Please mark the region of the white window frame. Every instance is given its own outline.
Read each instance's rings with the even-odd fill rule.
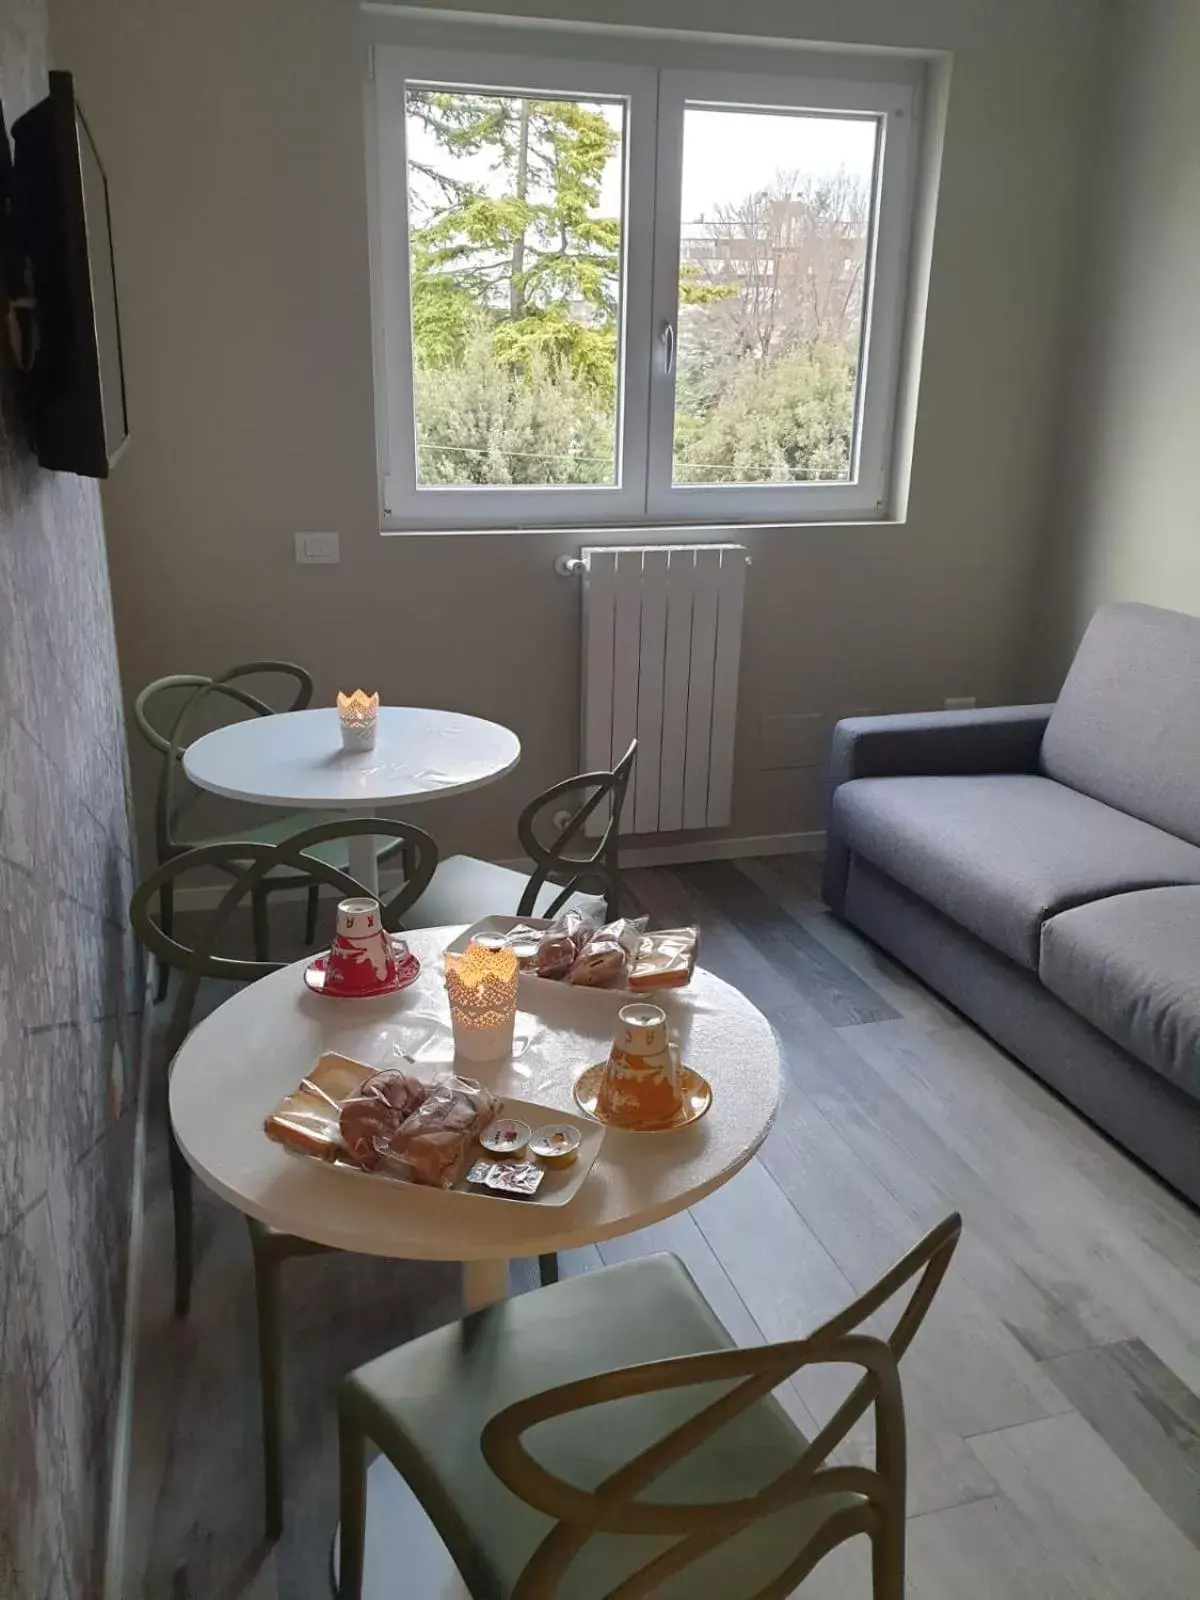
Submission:
[[[664,70],[661,74],[658,133],[654,325],[660,339],[653,368],[647,510],[654,519],[684,522],[779,521],[882,516],[886,507],[900,350],[912,204],[911,143],[914,93],[909,86],[750,74]],[[876,117],[878,123],[875,192],[872,198],[871,256],[866,273],[852,479],[834,483],[676,486],[672,484],[675,378],[664,358],[666,328],[677,331],[684,113],[688,104]]]
[[[385,531],[428,531],[878,520],[889,516],[895,421],[915,194],[917,92],[910,65],[896,81],[833,76],[825,57],[819,75],[779,76],[779,53],[762,53],[772,72],[676,69],[608,59],[582,61],[546,54],[500,55],[468,49],[433,50],[386,42],[371,48],[368,144],[381,524]],[[405,91],[409,83],[506,92],[619,99],[625,101],[623,248],[615,486],[417,486],[411,321]],[[837,483],[674,486],[672,482],[675,374],[667,368],[665,329],[677,327],[684,107],[696,104],[876,117],[879,126],[871,268],[864,308],[853,479]]]

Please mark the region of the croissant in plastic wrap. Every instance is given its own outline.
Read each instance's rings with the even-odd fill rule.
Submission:
[[[357,1093],[341,1103],[339,1121],[341,1138],[347,1152],[355,1162],[367,1170],[375,1170],[381,1163],[381,1151],[399,1131],[403,1123],[424,1101],[431,1088],[414,1077],[398,1070],[386,1070],[374,1074],[365,1081]]]
[[[266,1135],[298,1152],[327,1161],[349,1161],[367,1171],[383,1170],[404,1181],[450,1188],[458,1177],[476,1134],[502,1111],[502,1103],[479,1083],[456,1076],[429,1084],[398,1069],[374,1072],[352,1059],[331,1052],[322,1057],[297,1088],[277,1105],[264,1121]]]
[[[472,1080],[454,1078],[435,1084],[394,1132],[373,1136],[377,1157],[396,1175],[421,1185],[451,1187],[457,1178],[475,1134],[498,1115],[502,1105],[486,1088]]]

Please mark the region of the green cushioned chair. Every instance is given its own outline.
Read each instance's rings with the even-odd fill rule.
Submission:
[[[334,813],[300,811],[271,817],[223,835],[186,840],[179,835],[180,826],[203,792],[187,782],[181,765],[201,707],[239,708],[255,717],[305,709],[312,701],[312,677],[301,667],[284,661],[257,661],[237,665],[213,677],[194,674],[168,675],[145,686],[134,701],[134,720],[145,739],[161,758],[155,810],[156,863],[161,864],[195,846],[236,841],[276,844],[298,832],[339,820]],[[307,890],[305,940],[310,945],[315,937],[320,888],[311,878],[281,865],[264,878],[253,893],[252,906],[256,957],[269,960],[268,896],[275,890],[303,888]],[[282,678],[295,684],[291,703],[277,707],[243,686],[245,679]],[[343,872],[348,870],[348,847],[343,836],[335,835],[311,854]],[[168,876],[161,890],[160,918],[164,930],[170,933],[174,912],[174,885]],[[377,858],[381,864],[403,848],[403,840],[377,840]],[[165,961],[160,963],[157,999],[164,998],[171,968]]]
[[[619,823],[638,748],[636,739],[611,771],[595,771],[566,779],[545,790],[525,808],[517,822],[518,838],[534,866],[530,875],[461,854],[442,861],[428,890],[406,915],[406,927],[421,928],[475,922],[491,914],[550,917],[584,894],[604,897],[609,920],[620,915]],[[600,832],[591,848],[580,847],[590,818],[607,810]],[[569,814],[563,823],[554,820],[562,810]],[[574,807],[564,802],[574,797]]]
[[[738,1350],[680,1262],[662,1255],[607,1268],[507,1301],[414,1341],[358,1369],[342,1383],[339,1399],[342,1517],[337,1595],[343,1600],[360,1597],[365,1525],[365,1448],[368,1441],[386,1454],[424,1506],[476,1600],[785,1600],[831,1548],[861,1533],[873,1543],[873,1600],[904,1600],[905,1422],[897,1364],[928,1310],[957,1244],[962,1221],[951,1215],[855,1302],[806,1338],[756,1349]],[[799,1369],[820,1364],[847,1366],[862,1373],[829,1420],[809,1441],[771,1393]],[[830,1456],[862,1416],[873,1408],[876,1444],[874,1465],[830,1465]],[[916,1283],[888,1338],[860,1333],[861,1324],[914,1278]]]
[[[361,884],[327,860],[330,846],[365,833],[404,850],[410,868],[406,881],[381,903],[383,926],[395,932],[407,907],[426,887],[437,865],[437,844],[422,829],[392,818],[339,819],[307,828],[277,843],[241,840],[208,844],[172,856],[138,885],[130,907],[132,925],[149,952],[182,973],[164,1039],[166,1063],[170,1064],[190,1030],[202,981],[249,983],[279,970],[283,963],[218,954],[221,940],[237,908],[253,897],[264,880],[282,872],[353,898],[367,893]],[[281,1321],[278,1267],[289,1258],[323,1252],[326,1247],[247,1218],[253,1252],[261,1380],[267,1537],[275,1539],[282,1529],[282,1410],[280,1373]],[[206,916],[194,944],[186,945],[152,913],[156,901],[161,908],[163,888],[192,872],[207,874],[215,869],[233,878],[216,907]],[[175,1236],[175,1311],[181,1317],[189,1310],[193,1267],[193,1219],[191,1171],[169,1128],[169,1153]]]

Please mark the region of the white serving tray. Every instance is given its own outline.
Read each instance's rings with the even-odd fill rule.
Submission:
[[[524,1121],[534,1130],[551,1123],[572,1126],[580,1133],[581,1141],[576,1161],[566,1168],[544,1168],[545,1175],[535,1197],[523,1197],[467,1183],[465,1175],[477,1161],[496,1162],[499,1158],[483,1149],[476,1141],[463,1166],[463,1174],[448,1192],[486,1200],[501,1200],[526,1206],[563,1206],[573,1199],[587,1178],[597,1158],[607,1130],[604,1125],[583,1114],[567,1112],[503,1095],[501,1119]],[[382,1180],[406,1187],[418,1187],[382,1168],[369,1173],[349,1162],[337,1161],[335,1167],[366,1181]]]
[[[445,948],[447,952],[463,953],[475,938],[490,935],[505,935],[517,926],[529,927],[541,931],[551,927],[553,919],[534,917],[521,917],[496,914],[484,917],[465,930]],[[519,975],[519,985],[531,984],[558,990],[568,987],[563,980],[542,978],[535,971],[522,971]],[[646,994],[623,986],[597,988],[594,992],[646,999]]]
[[[515,927],[522,926],[541,931],[552,926],[552,919],[494,914],[481,919],[466,929],[445,947],[446,951],[461,954],[475,938],[490,935],[506,935]],[[687,985],[671,985],[661,989],[644,988],[635,990],[626,986],[588,987],[587,992],[621,996],[636,1000],[656,1002],[662,993],[679,993]],[[560,990],[567,987],[562,979],[544,979],[531,970],[519,973],[519,985],[533,984],[539,988],[543,986]]]

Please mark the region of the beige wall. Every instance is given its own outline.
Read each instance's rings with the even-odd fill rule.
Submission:
[[[1085,303],[1086,337],[1076,374],[1075,423],[1053,535],[1046,634],[1048,679],[1065,658],[1095,607],[1111,599],[1140,600],[1200,614],[1200,224],[1200,7],[1195,0],[1128,0],[1114,41],[1112,110],[1101,155],[1105,199],[1091,243],[1094,290]]]
[[[312,664],[322,696],[339,684],[377,685],[386,698],[452,706],[508,721],[523,738],[525,761],[503,785],[426,813],[444,846],[513,854],[512,822],[521,799],[571,769],[576,758],[579,589],[553,573],[553,556],[584,541],[553,535],[387,539],[377,533],[361,109],[361,54],[350,0],[57,0],[59,63],[75,69],[112,182],[133,440],[105,495],[126,691],[162,672],[203,669],[251,656],[286,655]],[[821,823],[820,770],[759,771],[757,730],[763,714],[938,705],[947,694],[1001,701],[1021,691],[1030,581],[1039,548],[1102,0],[742,0],[737,23],[745,32],[953,51],[954,57],[908,517],[904,526],[746,530],[751,553],[732,832],[741,836],[816,828]],[[569,6],[576,17],[718,31],[732,12],[718,0],[589,0]],[[342,566],[297,568],[290,538],[295,529],[338,529]]]

